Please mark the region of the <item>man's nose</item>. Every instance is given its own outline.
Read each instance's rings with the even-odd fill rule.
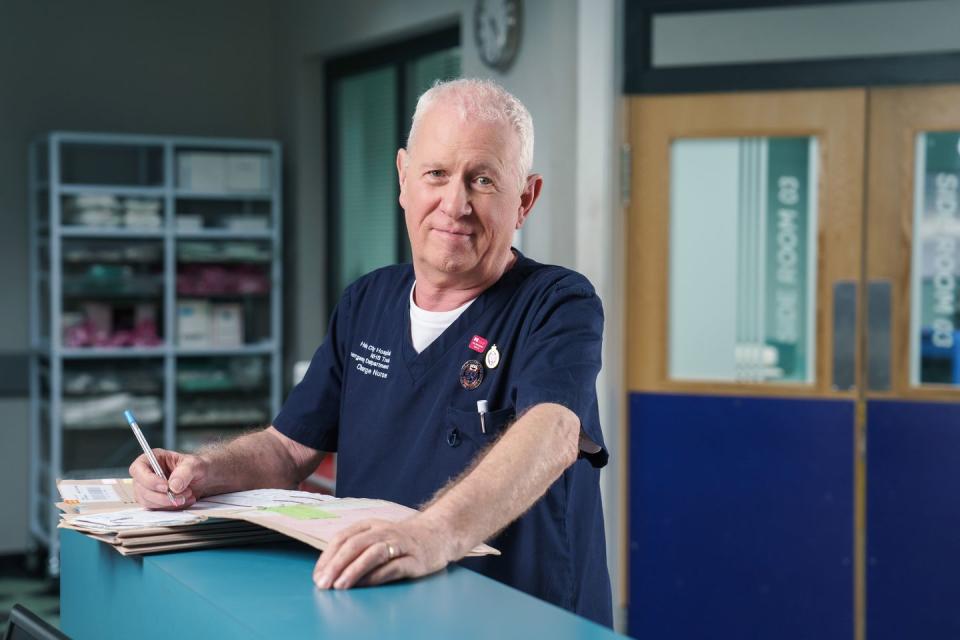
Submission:
[[[453,218],[459,218],[470,214],[472,210],[468,190],[462,181],[458,180],[450,180],[444,190],[441,205],[442,212]]]

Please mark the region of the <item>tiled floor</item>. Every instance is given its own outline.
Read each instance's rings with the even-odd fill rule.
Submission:
[[[5,557],[0,570],[0,638],[5,634],[9,613],[14,604],[20,604],[59,629],[60,615],[59,581],[36,575],[23,568],[23,563]]]

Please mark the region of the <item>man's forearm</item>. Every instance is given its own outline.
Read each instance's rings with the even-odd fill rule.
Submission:
[[[554,404],[540,404],[524,414],[472,469],[439,493],[423,512],[423,518],[433,526],[446,532],[450,546],[450,555],[455,559],[462,557],[475,545],[491,537],[525,512],[578,457],[579,419],[567,408]]]
[[[213,495],[228,492],[261,488],[285,488],[294,486],[319,463],[321,455],[314,452],[315,460],[309,460],[307,455],[293,455],[271,428],[243,435],[227,443],[208,446],[200,450],[197,455],[207,463],[207,472],[201,488],[202,495]]]

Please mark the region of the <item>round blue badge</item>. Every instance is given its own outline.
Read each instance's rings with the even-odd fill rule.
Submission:
[[[463,387],[470,390],[475,389],[481,384],[484,374],[483,366],[478,360],[468,360],[462,366],[460,374],[460,382]]]

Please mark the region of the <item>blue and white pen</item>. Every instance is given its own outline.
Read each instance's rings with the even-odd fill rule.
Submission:
[[[488,412],[488,400],[478,400],[477,403],[477,410],[480,417],[481,432],[485,434],[486,433],[485,424],[485,418]]]
[[[135,419],[131,411],[125,410],[124,415],[136,438],[148,460],[154,472],[166,482],[167,478],[147,441]],[[168,486],[167,493],[168,497],[174,506],[179,506]]]

